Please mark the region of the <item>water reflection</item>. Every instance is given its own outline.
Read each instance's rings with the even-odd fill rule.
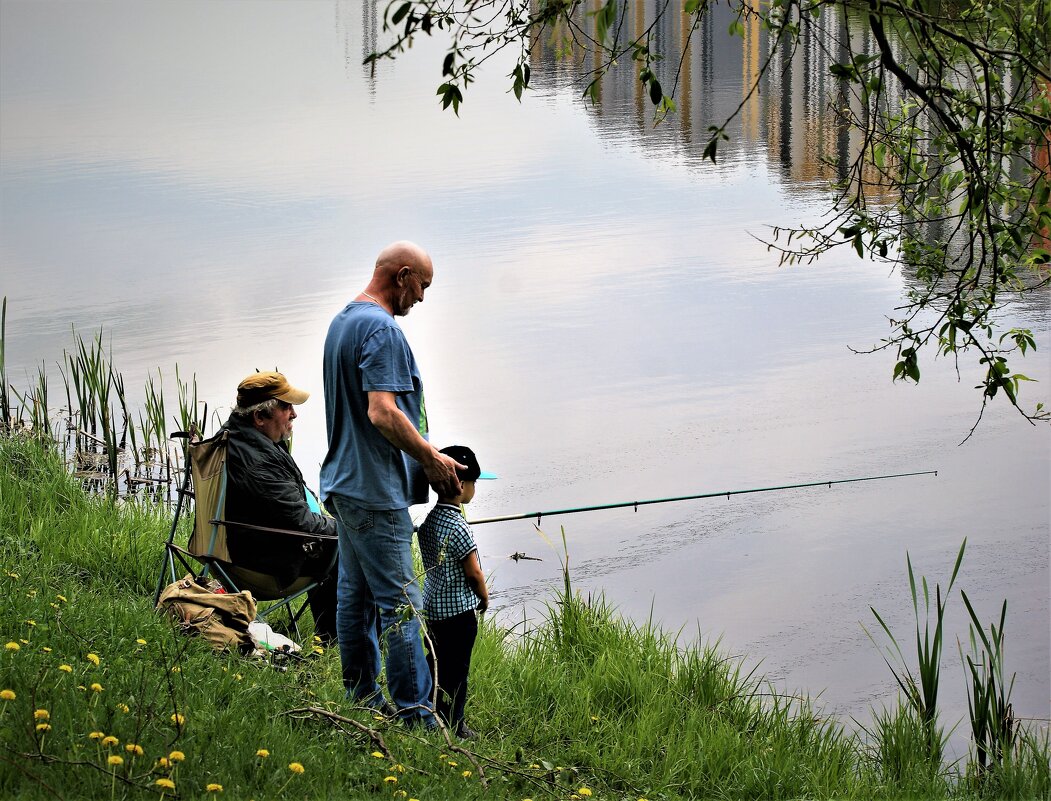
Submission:
[[[761,159],[778,165],[780,175],[793,187],[804,189],[825,185],[830,178],[846,179],[846,166],[862,147],[862,133],[846,124],[836,105],[857,102],[847,91],[845,82],[830,75],[829,66],[847,57],[846,39],[849,34],[855,48],[871,47],[870,35],[863,20],[851,23],[849,33],[840,12],[826,13],[812,23],[795,47],[779,47],[754,13],[744,18],[740,39],[725,33],[737,16],[728,5],[712,4],[694,31],[692,15],[664,10],[663,4],[647,0],[626,3],[622,39],[649,31],[651,49],[665,56],[654,68],[666,92],[674,86],[678,112],[654,128],[654,108],[637,76],[638,67],[627,56],[598,82],[598,103],[587,107],[601,135],[615,141],[634,140],[648,153],[661,156],[680,152],[693,169],[702,169],[710,126],[721,126],[729,119],[730,141],[720,145],[720,156],[731,164],[740,159]],[[536,84],[568,91],[581,89],[582,56],[561,58],[562,51],[575,52],[569,30],[564,26],[534,42],[531,50]],[[587,34],[595,34],[595,21],[582,10],[576,22]],[[838,176],[827,164],[830,158],[840,163]],[[758,79],[758,91],[751,90]]]

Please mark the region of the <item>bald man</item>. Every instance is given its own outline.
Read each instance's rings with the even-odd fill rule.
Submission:
[[[398,717],[408,724],[437,725],[431,709],[431,677],[422,646],[419,621],[413,615],[406,621],[399,611],[410,603],[415,610],[422,610],[422,600],[414,572],[411,551],[413,528],[408,506],[428,502],[428,483],[444,498],[458,495],[457,463],[430,444],[422,381],[415,359],[396,318],[406,315],[424,296],[434,277],[430,255],[413,242],[401,241],[387,246],[378,256],[372,277],[366,288],[333,319],[326,338],[323,363],[328,449],[321,471],[321,495],[337,522],[340,558],[337,619],[343,678],[347,696],[377,709],[388,709],[378,683],[381,656],[376,620],[387,648],[387,686]]]

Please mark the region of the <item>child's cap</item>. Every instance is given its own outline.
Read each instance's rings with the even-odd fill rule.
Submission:
[[[466,469],[457,469],[457,476],[460,481],[474,481],[480,479],[497,479],[496,475],[481,470],[474,452],[469,447],[456,445],[443,448],[440,452],[449,456],[462,465],[466,465]]]

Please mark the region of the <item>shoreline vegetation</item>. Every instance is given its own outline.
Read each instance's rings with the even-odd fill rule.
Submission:
[[[202,640],[185,637],[151,608],[170,518],[170,488],[181,470],[181,453],[168,450],[167,427],[203,426],[209,417],[192,384],[179,383],[179,414],[166,416],[159,374],[147,382],[145,409],[133,416],[124,399],[124,383],[104,351],[101,334],[64,356],[65,409],[52,413],[43,372],[35,387],[20,393],[7,384],[0,323],[0,797],[26,799],[83,798],[234,798],[553,799],[1038,798],[1051,798],[1047,725],[1017,722],[1010,711],[1010,674],[1002,659],[1007,602],[998,620],[984,625],[953,586],[964,546],[945,590],[908,571],[917,629],[899,642],[916,642],[915,652],[902,647],[876,610],[872,635],[900,686],[899,700],[858,733],[817,715],[809,699],[779,694],[715,646],[681,647],[657,625],[630,623],[604,601],[575,593],[565,557],[562,586],[535,627],[512,633],[487,620],[481,625],[472,672],[468,718],[482,738],[471,743],[406,729],[344,700],[337,648],[277,669],[266,661],[216,653]],[[939,680],[966,682],[973,743],[965,760],[945,765],[937,702]],[[942,658],[943,608],[963,602],[972,618],[970,649]]]

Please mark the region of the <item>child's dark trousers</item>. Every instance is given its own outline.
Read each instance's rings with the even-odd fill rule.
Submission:
[[[433,650],[427,654],[428,663],[438,689],[436,710],[453,732],[458,733],[463,723],[471,656],[478,629],[477,617],[474,609],[452,617],[428,622],[427,629]]]

